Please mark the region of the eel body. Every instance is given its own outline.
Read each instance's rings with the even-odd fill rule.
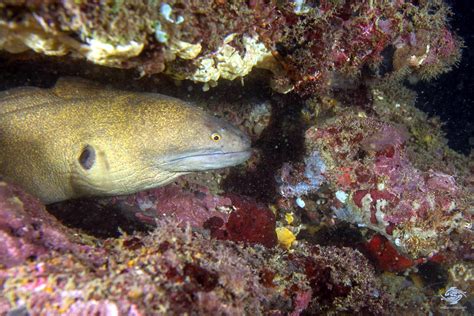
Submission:
[[[231,166],[244,162],[250,155],[250,143],[248,137],[236,128],[178,99],[158,94],[123,91],[105,88],[97,84],[77,78],[61,78],[52,89],[42,89],[34,87],[23,87],[0,92],[0,175],[41,199],[46,204],[84,196],[108,196],[129,194],[166,184],[182,174]]]

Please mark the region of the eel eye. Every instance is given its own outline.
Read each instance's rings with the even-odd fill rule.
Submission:
[[[86,145],[83,149],[81,155],[80,155],[78,160],[81,166],[86,170],[87,170],[91,169],[94,164],[96,159],[96,155],[95,150],[92,146],[88,145]]]
[[[217,133],[213,133],[212,135],[211,133],[211,139],[216,142],[220,141],[221,139],[221,135]]]

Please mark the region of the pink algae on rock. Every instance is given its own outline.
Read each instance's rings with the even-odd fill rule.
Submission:
[[[211,194],[208,188],[190,183],[186,189],[178,185],[172,184],[167,186],[137,193],[124,198],[116,198],[110,201],[121,209],[132,213],[143,222],[154,224],[157,219],[162,219],[168,217],[174,217],[184,225],[188,224],[194,227],[203,227],[204,223],[210,218],[215,217],[221,218],[223,221],[227,221],[232,206],[232,202],[229,198]]]
[[[138,193],[122,199],[116,198],[112,201],[124,211],[133,213],[139,219],[147,223],[154,224],[157,220],[171,217],[176,219],[184,226],[189,225],[194,228],[205,228],[210,230],[211,236],[215,238],[250,244],[261,244],[267,247],[272,247],[276,245],[275,216],[268,208],[252,199],[247,197],[236,195],[219,196],[210,193],[208,188],[193,184],[188,184],[190,188],[185,188],[175,185],[169,185],[164,187]]]
[[[207,224],[211,231],[211,236],[218,239],[229,240],[237,242],[243,242],[250,245],[259,244],[268,247],[274,247],[277,243],[277,238],[275,230],[275,215],[266,207],[249,198],[233,195],[231,197],[235,210],[231,212],[227,222],[223,226],[216,223],[215,218],[211,218]]]
[[[207,236],[188,228],[184,229],[169,221],[159,221],[153,233],[106,240],[101,247],[105,253],[106,264],[92,269],[74,256],[51,253],[35,262],[0,271],[0,290],[6,297],[0,299],[0,314],[12,309],[23,310],[31,314],[54,314],[81,315],[92,312],[96,315],[108,315],[112,313],[123,315],[147,315],[164,311],[172,316],[186,313],[207,314],[262,314],[285,313],[296,315],[304,313],[349,312],[367,312],[380,315],[386,309],[392,308],[394,303],[375,278],[375,272],[363,255],[354,249],[303,245],[299,253],[289,254],[279,249],[240,247],[233,242],[211,239]]]
[[[31,314],[102,315],[118,314],[131,315],[145,315],[164,310],[169,314],[195,313],[202,314],[265,314],[277,311],[294,315],[319,312],[366,311],[377,314],[394,305],[389,295],[384,293],[367,259],[358,251],[348,248],[340,249],[333,247],[312,246],[302,243],[298,252],[291,254],[276,247],[275,216],[267,207],[250,198],[234,195],[223,198],[213,195],[201,187],[198,200],[215,201],[206,205],[219,205],[218,199],[230,204],[231,212],[224,217],[212,216],[196,229],[192,228],[191,222],[184,222],[171,212],[165,218],[153,217],[155,230],[146,234],[136,233],[108,239],[96,239],[92,246],[84,246],[74,240],[75,231],[65,227],[51,216],[38,201],[9,185],[0,185],[1,233],[9,233],[12,228],[33,227],[33,235],[13,236],[1,240],[10,246],[10,239],[27,248],[7,248],[11,251],[4,257],[0,271],[0,314],[8,312],[23,312]],[[114,202],[120,204],[127,200],[127,206],[138,212],[152,196],[160,196],[165,206],[201,205],[192,203],[196,197],[186,189],[175,189],[173,185],[158,194],[154,190],[131,197],[116,198]],[[23,256],[18,256],[19,251],[35,256],[28,260]],[[154,206],[159,208],[160,202],[156,199]],[[174,204],[165,198],[173,197]],[[203,227],[210,230],[210,235],[204,231]]]
[[[307,12],[295,12],[286,8],[280,8],[285,22],[280,41],[276,46],[277,53],[291,79],[295,82],[295,88],[300,94],[309,96],[315,92],[327,91],[333,89],[337,91],[338,85],[346,79],[358,77],[361,72],[370,73],[373,78],[390,78],[395,81],[409,74],[426,79],[433,78],[446,71],[460,59],[461,42],[447,26],[448,7],[441,1],[431,1],[421,4],[417,1],[393,1],[389,3],[382,1],[322,1],[313,6],[306,4]]]
[[[101,264],[100,252],[92,251],[91,247],[77,243],[72,237],[75,233],[60,224],[60,222],[47,212],[44,206],[36,199],[15,186],[4,182],[0,182],[0,245],[0,267],[10,267],[22,264],[29,260],[31,260],[54,251],[62,253],[73,253],[91,264]]]
[[[70,213],[92,212],[91,217],[97,216],[101,214],[120,215],[126,218],[132,227],[128,231],[143,227],[136,227],[133,223],[145,224],[148,228],[153,228],[159,220],[175,220],[180,227],[190,227],[197,230],[208,229],[214,238],[244,243],[248,245],[260,244],[269,247],[275,246],[277,241],[275,231],[276,217],[264,204],[258,202],[251,198],[235,194],[220,195],[211,193],[208,187],[190,182],[184,181],[179,185],[175,183],[166,186],[140,192],[127,196],[107,198],[95,198],[87,200],[70,201],[54,206],[61,209],[59,214]],[[95,226],[100,218],[87,224],[87,226]]]
[[[396,126],[371,117],[357,117],[348,113],[321,127],[309,129],[306,134],[308,146],[313,150],[319,151],[325,160],[328,167],[325,175],[336,196],[347,198],[333,198],[333,210],[338,218],[373,229],[386,237],[402,252],[415,258],[431,256],[450,247],[451,243],[450,234],[464,230],[467,217],[463,208],[463,191],[452,176],[439,171],[429,170],[421,170],[415,166],[406,147],[408,138],[406,130]]]

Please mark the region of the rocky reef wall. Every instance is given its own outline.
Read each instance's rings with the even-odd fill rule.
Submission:
[[[442,122],[414,108],[416,94],[403,86],[404,80],[432,80],[458,63],[463,42],[449,27],[450,8],[442,1],[359,1],[355,0],[287,1],[23,1],[0,1],[0,88],[4,89],[26,85],[49,87],[61,76],[82,76],[119,89],[166,94],[189,101],[238,127],[251,137],[254,154],[243,166],[187,175],[168,185],[127,196],[85,198],[45,206],[18,187],[0,181],[0,307],[0,314],[18,313],[62,315],[235,314],[261,315],[354,314],[473,314],[473,159],[450,150],[441,130]]]

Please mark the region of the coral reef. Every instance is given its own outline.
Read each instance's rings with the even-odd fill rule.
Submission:
[[[464,228],[466,224],[463,214],[463,204],[460,196],[461,190],[452,176],[435,170],[421,171],[413,166],[404,147],[407,137],[403,130],[368,117],[355,117],[351,115],[338,117],[338,121],[319,128],[310,129],[307,133],[308,141],[314,145],[314,150],[319,150],[329,166],[325,176],[334,185],[335,193],[334,210],[338,218],[369,227],[388,237],[404,252],[414,257],[429,256],[448,247],[448,235],[454,231]]]
[[[435,121],[430,122],[423,114],[412,107],[407,98],[405,105],[398,94],[398,101],[394,101],[381,91],[374,88],[372,112],[354,108],[344,108],[342,103],[337,102],[329,108],[325,108],[324,102],[320,102],[313,117],[319,123],[306,131],[307,152],[303,163],[285,164],[278,179],[282,184],[280,188],[281,199],[278,204],[282,218],[291,211],[311,225],[334,226],[334,219],[328,217],[331,213],[335,218],[355,224],[361,230],[368,228],[379,235],[365,237],[368,243],[362,247],[380,269],[387,271],[402,271],[428,260],[452,262],[462,259],[473,250],[467,244],[472,243],[472,202],[468,178],[469,172],[463,162],[466,158],[455,154],[444,145],[442,135],[436,132]],[[319,165],[315,173],[318,177],[317,186],[308,174],[308,169],[313,169],[315,156]]]
[[[275,228],[275,216],[271,211],[263,205],[259,204],[252,199],[234,195],[231,198],[235,208],[230,214],[227,222],[221,224],[213,218],[210,218],[205,227],[210,229],[211,235],[215,238],[240,242],[248,244],[261,244],[267,247],[271,247],[276,245],[277,239]]]
[[[459,60],[461,41],[449,28],[447,21],[449,10],[443,1],[397,1],[388,3],[382,0],[366,1],[325,1],[309,3],[302,1],[238,1],[230,3],[223,1],[138,1],[134,2],[116,1],[102,3],[100,8],[92,1],[67,1],[41,2],[29,1],[8,1],[0,3],[0,48],[11,53],[18,53],[31,49],[39,53],[56,56],[70,54],[102,65],[124,68],[136,68],[143,74],[166,73],[177,79],[187,79],[205,83],[204,89],[215,86],[219,78],[232,80],[244,77],[255,67],[269,69],[274,75],[273,86],[277,91],[286,92],[294,88],[302,95],[309,96],[315,92],[324,93],[339,89],[354,81],[366,81],[383,77],[398,80],[410,74],[427,80],[446,71]]]
[[[329,166],[325,176],[334,188],[334,200],[333,209],[337,217],[372,229],[386,236],[400,249],[413,257],[430,256],[441,250],[449,248],[449,235],[466,227],[468,219],[466,211],[466,206],[461,198],[461,190],[452,176],[432,170],[423,172],[412,165],[404,148],[406,136],[395,127],[364,117],[342,116],[339,122],[321,128],[307,130],[308,140],[315,145],[314,150],[320,150]]]
[[[35,201],[26,211],[12,207],[4,218],[21,215],[28,217],[38,213],[63,234],[36,259],[24,262],[22,255],[9,254],[8,259],[22,259],[14,265],[0,270],[0,312],[24,311],[32,314],[45,313],[58,314],[95,313],[102,315],[115,311],[121,314],[144,314],[163,311],[173,314],[192,312],[200,314],[213,313],[269,313],[277,311],[298,315],[302,313],[331,313],[346,312],[382,314],[392,310],[402,310],[407,307],[396,300],[398,289],[384,290],[368,260],[358,251],[347,247],[315,246],[301,240],[288,251],[283,249],[261,247],[261,240],[270,240],[266,247],[275,245],[275,217],[269,210],[248,198],[230,196],[225,198],[214,196],[201,186],[188,184],[187,190],[173,184],[167,187],[140,193],[133,196],[94,201],[105,209],[106,201],[133,215],[137,212],[146,212],[148,223],[153,216],[156,228],[152,233],[127,235],[107,240],[95,240],[87,247],[80,245],[76,232],[64,227],[50,216],[38,202],[20,191],[14,191],[25,203]],[[233,212],[219,216],[214,207],[221,204],[230,204]],[[393,265],[398,255],[389,254],[381,264]],[[187,206],[196,219],[179,211]],[[266,231],[272,231],[274,235],[261,239]],[[168,215],[160,219],[160,206]],[[247,243],[246,247],[239,246],[234,241]],[[42,224],[46,236],[51,235],[46,229],[46,225]],[[201,213],[192,212],[194,208],[202,208]],[[287,224],[292,225],[292,218],[287,216]],[[451,273],[463,275],[458,268]],[[408,296],[404,302],[410,302],[414,297]],[[410,305],[415,306],[420,301],[411,301]],[[78,211],[66,206],[66,211]],[[252,236],[260,237],[256,244]],[[190,229],[193,223],[198,230]]]
[[[448,29],[447,18],[449,10],[442,1],[397,1],[389,3],[382,1],[323,1],[314,7],[308,5],[306,11],[297,13],[287,9],[282,11],[287,24],[282,37],[276,47],[279,56],[284,62],[286,69],[291,69],[290,74],[295,82],[295,88],[302,94],[311,94],[329,89],[337,90],[352,83],[355,78],[364,75],[368,77],[390,77],[393,81],[410,73],[425,79],[434,77],[450,69],[451,65],[459,60],[461,41]]]
[[[375,234],[366,245],[366,249],[369,255],[375,263],[378,268],[384,271],[397,272],[403,271],[413,266],[417,263],[424,262],[419,260],[418,262],[406,257],[400,255],[393,245],[384,237],[379,234]]]
[[[312,314],[447,314],[452,306],[461,314],[472,314],[474,181],[472,161],[448,148],[438,118],[429,118],[414,107],[415,94],[401,85],[405,78],[429,80],[448,70],[459,61],[462,42],[448,26],[449,8],[442,0],[392,1],[373,0],[319,1],[101,1],[35,1],[0,1],[0,49],[4,51],[0,74],[2,88],[31,82],[46,87],[62,75],[76,75],[93,78],[118,88],[167,94],[190,101],[245,131],[252,140],[255,153],[247,163],[236,168],[184,176],[167,186],[127,196],[74,200],[45,207],[13,185],[0,182],[0,245],[0,302],[0,314],[100,315],[197,314],[307,315]],[[465,293],[454,307],[445,299],[454,289]],[[32,60],[30,50],[56,58]],[[141,80],[129,80],[138,73]]]
[[[366,92],[371,96],[358,107],[341,95],[338,99],[321,98],[308,100],[302,110],[302,120],[310,127],[306,129],[306,155],[299,161],[284,164],[277,174],[278,192],[280,197],[276,202],[278,225],[282,232],[297,234],[296,244],[304,240],[323,245],[349,246],[361,250],[379,271],[410,274],[410,287],[400,281],[388,292],[398,297],[408,306],[418,306],[419,310],[432,311],[445,305],[440,295],[451,288],[468,293],[471,289],[469,272],[473,251],[472,215],[472,171],[467,157],[457,154],[447,147],[437,118],[429,118],[413,106],[414,94],[399,86],[384,86],[382,90],[376,87]],[[455,308],[465,311],[469,310],[470,298],[461,297],[463,304]],[[282,235],[282,246],[290,235]],[[398,306],[401,312],[406,307]],[[308,170],[314,171],[310,177]]]
[[[198,233],[192,233],[190,229],[182,229],[170,222],[160,221],[157,229],[150,235],[125,236],[119,239],[105,241],[102,249],[107,253],[105,265],[92,269],[72,255],[56,256],[52,253],[38,261],[19,267],[0,271],[0,288],[3,295],[0,303],[0,313],[5,313],[10,308],[21,309],[30,314],[81,314],[94,312],[98,315],[105,315],[111,312],[128,315],[140,315],[165,312],[169,314],[193,313],[204,314],[214,313],[227,314],[286,312],[297,315],[303,312],[366,312],[378,314],[393,306],[375,279],[373,270],[361,254],[348,248],[338,249],[331,247],[304,247],[299,255],[284,254],[277,250],[267,250],[256,248],[241,248],[232,243],[209,239]],[[358,267],[355,269],[346,269],[350,266]]]

